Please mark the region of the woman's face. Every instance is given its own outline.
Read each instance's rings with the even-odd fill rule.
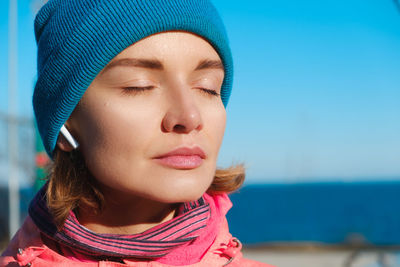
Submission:
[[[166,203],[181,202],[197,199],[206,191],[213,179],[216,168],[217,157],[224,133],[226,121],[226,112],[219,94],[224,77],[224,73],[220,57],[207,41],[191,33],[177,31],[160,33],[146,38],[125,49],[102,70],[89,87],[66,124],[79,143],[88,168],[96,179],[110,192],[120,195],[137,196]],[[204,153],[203,157],[189,151],[189,156],[178,155],[160,158],[158,157],[181,147],[192,148],[200,148]]]

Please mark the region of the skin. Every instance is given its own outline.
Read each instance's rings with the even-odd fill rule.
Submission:
[[[103,213],[96,215],[83,206],[79,208],[78,217],[80,223],[95,232],[120,234],[141,232],[174,217],[177,203],[196,200],[207,190],[213,179],[215,173],[218,154],[224,134],[226,122],[226,112],[219,94],[224,77],[224,71],[215,62],[221,61],[219,55],[207,41],[195,34],[179,31],[174,31],[155,34],[139,41],[125,49],[110,62],[94,79],[66,124],[68,129],[79,143],[88,168],[100,185],[105,197],[106,206]],[[157,156],[166,153],[183,145],[189,147],[200,146],[207,156],[199,167],[192,169],[181,169],[164,166],[153,159]],[[127,60],[132,58],[158,60],[164,68],[155,63],[138,66]],[[65,151],[71,151],[72,147],[63,138],[59,138],[58,147]],[[199,63],[204,60],[215,61],[204,68],[195,70]],[[127,87],[148,87],[145,91],[140,91]]]

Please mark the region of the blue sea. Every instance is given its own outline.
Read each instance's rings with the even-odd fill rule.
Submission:
[[[239,238],[244,244],[266,244],[296,242],[313,242],[329,244],[400,245],[400,181],[376,182],[372,181],[360,182],[336,182],[248,185],[244,187],[238,192],[231,195],[233,206],[227,215],[231,233]]]

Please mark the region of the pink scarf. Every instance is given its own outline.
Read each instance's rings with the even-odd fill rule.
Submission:
[[[191,264],[199,261],[214,241],[220,228],[220,224],[231,204],[226,194],[211,196],[205,193],[199,200],[182,204],[176,217],[139,234],[127,235],[98,234],[91,231],[80,224],[72,211],[67,219],[62,231],[58,231],[47,208],[46,203],[45,187],[43,187],[32,201],[29,208],[29,213],[36,225],[42,233],[55,242],[64,255],[84,261],[112,260],[119,261],[125,259],[136,260],[151,260],[163,263],[175,264],[183,262]]]

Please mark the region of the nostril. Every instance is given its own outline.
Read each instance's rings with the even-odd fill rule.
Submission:
[[[194,130],[200,130],[202,127],[202,121],[200,112],[196,109],[191,109],[187,108],[183,109],[182,106],[173,106],[165,115],[162,121],[162,127],[163,131],[168,132],[184,133],[188,133]]]
[[[178,132],[183,132],[187,129],[186,128],[184,125],[178,124],[174,126],[174,130]]]

